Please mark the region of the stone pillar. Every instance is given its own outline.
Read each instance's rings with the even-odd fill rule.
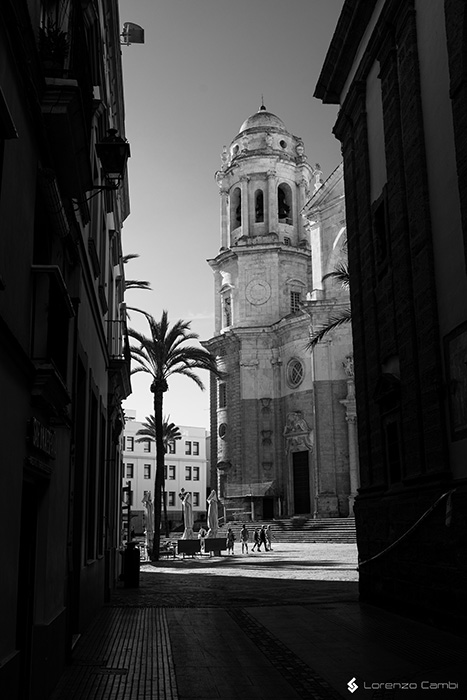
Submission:
[[[278,216],[277,203],[276,180],[276,175],[275,171],[271,170],[267,172],[267,180],[268,184],[267,195],[268,217],[267,221],[268,233],[277,233],[278,229]]]
[[[359,484],[358,473],[358,451],[357,428],[357,419],[356,415],[347,415],[346,419],[348,426],[349,461],[350,490],[349,501],[349,517],[353,516],[354,512],[353,507]]]
[[[306,238],[305,223],[301,214],[306,202],[306,192],[307,182],[305,178],[302,178],[298,184],[298,201],[297,214],[298,236],[298,241],[300,241],[305,238]]]
[[[350,489],[349,498],[349,517],[354,515],[353,507],[359,484],[359,478],[358,467],[359,463],[358,454],[357,421],[355,391],[353,361],[353,355],[349,354],[345,359],[343,364],[347,378],[347,397],[339,402],[346,407],[346,418],[348,430],[349,468]]]
[[[248,189],[249,177],[245,175],[240,177],[241,183],[242,207],[242,236],[249,236],[249,202]]]
[[[230,247],[229,232],[228,200],[228,189],[221,188],[219,192],[221,198],[220,215],[220,228],[221,234],[220,245],[221,249],[225,249]]]

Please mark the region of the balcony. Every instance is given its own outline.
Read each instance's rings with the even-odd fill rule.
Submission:
[[[130,377],[131,361],[130,351],[127,332],[126,320],[107,320],[108,332],[109,372],[109,390],[116,395],[118,399],[123,400],[131,394],[131,381]]]

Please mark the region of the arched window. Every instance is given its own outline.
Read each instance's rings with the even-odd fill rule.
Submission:
[[[241,197],[241,189],[237,186],[233,191],[231,195],[230,204],[230,210],[231,230],[238,228],[242,222],[242,217],[241,210],[242,206]]]
[[[257,190],[255,193],[255,222],[257,223],[264,222],[264,196],[262,190]]]
[[[293,221],[292,210],[292,192],[290,187],[287,183],[283,183],[278,186],[278,218],[280,223],[285,223],[292,225]]]

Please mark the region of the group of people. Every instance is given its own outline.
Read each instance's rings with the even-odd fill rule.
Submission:
[[[261,551],[261,546],[264,545],[264,551],[272,551],[272,542],[273,536],[271,528],[271,525],[264,525],[260,528],[256,528],[253,537],[254,543],[251,551]],[[244,523],[240,533],[240,538],[242,549],[242,554],[248,554],[249,532],[245,524]],[[227,554],[234,554],[234,545],[236,538],[232,528],[229,528],[227,534]]]

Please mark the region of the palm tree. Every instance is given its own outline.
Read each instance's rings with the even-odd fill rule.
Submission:
[[[188,341],[195,340],[200,336],[190,330],[190,322],[179,320],[169,327],[168,311],[164,310],[160,321],[156,321],[151,315],[138,309],[131,309],[144,314],[148,322],[150,333],[149,338],[134,329],[129,329],[129,336],[138,343],[130,346],[131,357],[136,364],[131,373],[143,372],[149,374],[152,379],[150,389],[154,396],[154,412],[156,440],[156,471],[154,493],[154,514],[155,534],[152,558],[158,561],[160,546],[161,501],[164,478],[163,396],[168,389],[168,379],[175,374],[183,375],[194,381],[204,391],[204,384],[193,370],[204,369],[219,377],[223,376],[217,368],[215,357],[211,353],[203,348],[184,344]]]
[[[163,431],[164,453],[167,453],[168,447],[170,443],[176,440],[180,440],[182,436],[178,427],[172,422],[170,422],[170,415],[163,417]],[[135,440],[139,443],[147,441],[156,442],[156,435],[155,418],[152,414],[151,416],[146,416],[146,422],[141,424],[144,426],[135,433],[140,436],[140,437]],[[166,537],[169,537],[167,511],[167,504],[165,496],[163,502],[165,529]]]
[[[351,308],[348,307],[335,316],[330,316],[325,327],[311,337],[305,346],[307,350],[313,350],[316,345],[323,340],[325,336],[336,328],[340,326],[351,322]],[[325,275],[322,279],[334,278],[341,283],[342,287],[348,289],[350,281],[349,276],[348,263],[339,263],[334,270]]]
[[[172,422],[170,422],[170,416],[164,416],[163,421],[163,430],[164,450],[166,454],[170,442],[181,439],[182,436],[178,427]],[[146,416],[146,422],[141,424],[143,427],[137,431],[136,435],[142,436],[135,441],[137,442],[144,442],[145,440],[156,441],[155,416]]]

